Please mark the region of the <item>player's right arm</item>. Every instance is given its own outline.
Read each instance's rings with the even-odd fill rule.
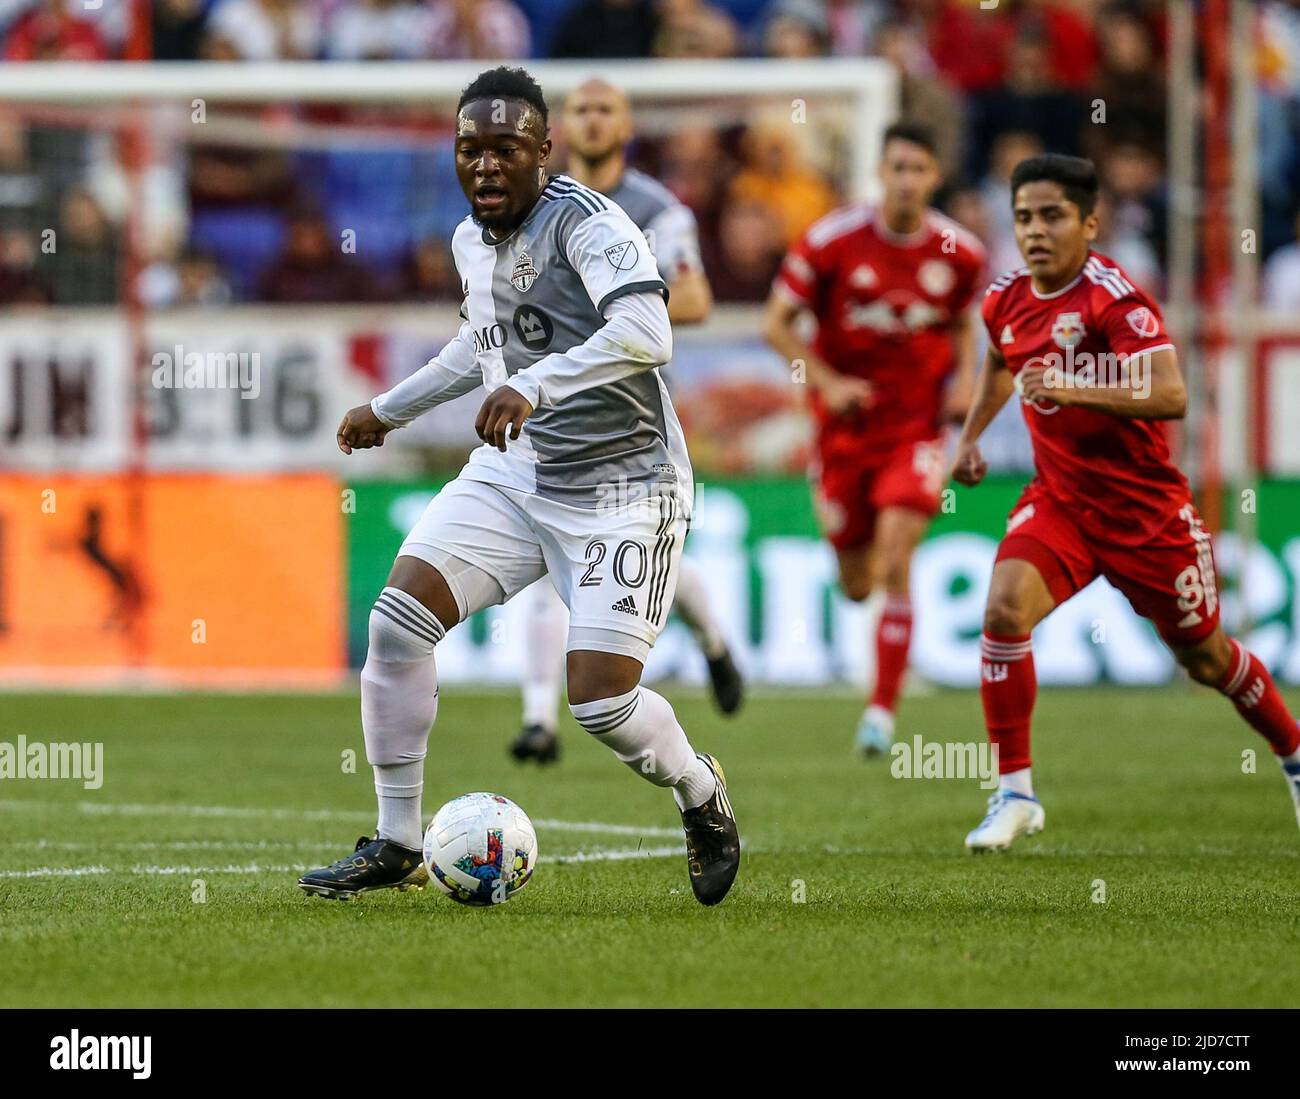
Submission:
[[[951,475],[952,479],[963,485],[974,486],[982,480],[989,467],[979,451],[978,439],[1006,402],[1014,389],[1013,380],[1002,355],[995,348],[989,347],[976,383],[975,395],[956,445]]]
[[[350,410],[344,416],[337,433],[338,447],[347,455],[354,450],[383,445],[385,436],[391,430],[405,426],[437,405],[469,392],[482,383],[482,373],[477,364],[469,322],[465,321],[454,338],[432,359],[409,377],[367,404]]]
[[[764,310],[762,333],[767,343],[794,368],[802,364],[806,383],[819,394],[828,411],[838,414],[846,413],[869,407],[874,399],[874,389],[866,379],[838,372],[812,349],[798,331],[801,316],[806,310],[805,304],[790,292],[778,281],[771,291]]]

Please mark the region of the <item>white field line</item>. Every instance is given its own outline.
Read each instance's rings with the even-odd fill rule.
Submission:
[[[65,811],[73,804],[81,812],[91,815],[154,816],[178,816],[286,820],[373,820],[375,813],[367,811],[326,810],[129,803],[67,802],[30,799],[0,799],[0,810],[55,809]],[[673,838],[682,834],[678,828],[649,827],[594,821],[568,821],[549,819],[538,819],[533,822],[538,829],[617,835]]]
[[[312,868],[309,864],[267,865],[253,863],[244,865],[202,866],[135,865],[125,870],[118,870],[100,865],[76,867],[42,867],[23,870],[0,870],[0,879],[27,879],[115,875],[168,876],[215,874],[231,874],[240,875],[301,873]],[[550,857],[543,856],[539,862],[557,864],[632,860],[640,858],[676,857],[684,853],[685,847],[663,846],[654,848],[600,850]]]

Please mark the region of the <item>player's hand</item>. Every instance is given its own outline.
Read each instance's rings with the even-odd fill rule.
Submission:
[[[823,403],[828,411],[836,415],[847,415],[870,408],[876,401],[875,387],[865,379],[850,375],[835,375],[825,379],[818,388]]]
[[[485,400],[476,418],[475,429],[481,439],[502,451],[506,451],[507,428],[509,440],[517,440],[524,422],[534,410],[533,405],[513,387],[503,385],[492,392]]]
[[[988,463],[983,458],[976,443],[963,443],[959,441],[955,451],[953,464],[950,475],[951,479],[962,485],[971,486],[978,485],[988,471]]]
[[[349,410],[342,419],[337,432],[337,442],[341,451],[346,454],[351,454],[353,450],[382,446],[386,435],[392,429],[380,421],[368,403]]]
[[[1027,400],[1033,402],[1043,401],[1055,405],[1067,405],[1069,391],[1060,385],[1061,373],[1058,369],[1050,372],[1046,367],[1023,367],[1014,377],[1015,389]]]

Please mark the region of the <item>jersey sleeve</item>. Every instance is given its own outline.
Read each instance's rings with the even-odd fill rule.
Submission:
[[[659,292],[667,302],[668,291],[644,234],[623,211],[611,207],[581,220],[565,231],[561,245],[567,259],[581,279],[593,305],[603,315],[611,302],[624,295],[649,291]]]
[[[1118,354],[1132,356],[1164,349],[1173,349],[1174,345],[1165,328],[1162,316],[1156,303],[1140,290],[1135,289],[1119,297],[1112,297],[1107,293],[1098,318],[1100,326],[1112,351]]]
[[[774,287],[806,307],[816,311],[824,297],[832,272],[832,258],[827,248],[814,246],[806,233],[787,253],[775,278]]]
[[[980,307],[981,318],[983,322],[987,333],[990,346],[995,349],[1000,348],[1000,341],[997,329],[997,314],[1002,301],[1003,295],[994,285],[986,289]]]
[[[674,279],[702,271],[703,267],[701,258],[696,219],[690,209],[683,204],[675,204],[667,207],[648,222],[645,233],[655,257],[660,275],[670,285]]]
[[[963,248],[958,269],[958,276],[953,292],[951,309],[954,315],[963,312],[969,307],[979,291],[988,256],[981,246],[971,243]]]

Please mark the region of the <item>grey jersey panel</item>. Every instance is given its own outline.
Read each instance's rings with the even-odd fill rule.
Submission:
[[[537,456],[536,494],[576,506],[593,507],[609,501],[611,486],[673,481],[677,469],[670,457],[669,425],[656,370],[652,370],[580,392],[554,407],[540,407],[526,420],[525,430]],[[554,178],[520,232],[494,246],[497,252],[492,273],[492,295],[496,318],[507,334],[501,352],[506,372],[510,377],[551,353],[563,352],[583,343],[606,322],[592,302],[583,280],[567,259],[565,241],[579,223],[610,205],[610,200],[559,176]]]
[[[654,218],[668,208],[677,206],[681,203],[666,186],[644,173],[629,167],[624,172],[617,185],[607,196],[621,207],[643,232]]]

